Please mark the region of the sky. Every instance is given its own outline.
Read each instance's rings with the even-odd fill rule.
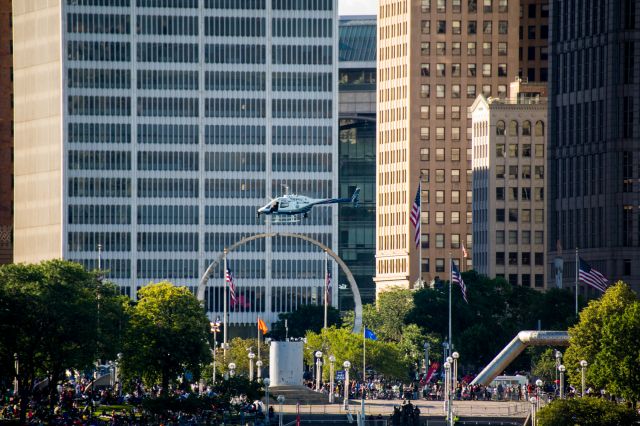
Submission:
[[[376,15],[376,10],[377,0],[338,0],[339,6],[339,15]]]

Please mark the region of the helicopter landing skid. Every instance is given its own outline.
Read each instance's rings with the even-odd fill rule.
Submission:
[[[272,223],[275,224],[289,224],[298,223],[301,221],[301,217],[297,215],[293,216],[273,216],[272,219]]]

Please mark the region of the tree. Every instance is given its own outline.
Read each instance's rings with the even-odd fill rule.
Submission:
[[[146,384],[162,383],[162,393],[166,393],[170,381],[187,371],[191,372],[195,378],[199,378],[201,365],[210,361],[211,357],[209,342],[210,335],[208,319],[201,304],[186,287],[177,287],[167,281],[143,287],[138,294],[139,300],[129,308],[129,326],[125,336],[122,371],[126,377],[141,376]]]
[[[579,361],[585,359],[588,363],[586,378],[588,382],[598,388],[605,388],[611,393],[636,401],[640,395],[640,376],[637,365],[640,364],[640,347],[637,343],[640,329],[639,317],[637,312],[638,298],[628,285],[622,282],[618,282],[607,290],[600,299],[592,300],[580,314],[579,323],[569,329],[570,343],[563,360],[571,383],[579,384],[581,380]]]
[[[320,349],[325,355],[325,363],[330,355],[336,356],[336,368],[340,370],[344,361],[349,360],[352,365],[352,377],[362,374],[363,362],[363,335],[355,334],[346,329],[332,327],[319,333],[308,332],[306,336],[307,340],[304,353],[305,359],[309,365],[315,365],[314,353]],[[366,340],[366,362],[367,370],[372,369],[390,378],[406,379],[409,371],[409,362],[404,358],[400,348],[394,343],[380,341]],[[328,369],[324,368],[323,376],[328,378]]]
[[[120,346],[118,327],[106,324],[106,320],[119,325],[124,322],[122,304],[123,299],[118,295],[113,285],[100,282],[96,274],[87,271],[78,263],[60,260],[53,260],[35,264],[22,264],[6,265],[0,268],[0,363],[13,365],[13,353],[17,354],[20,368],[18,379],[23,415],[36,379],[49,378],[52,405],[56,385],[67,369],[84,370],[92,365],[97,356],[117,353]],[[109,342],[110,348],[104,348],[99,345],[101,338]],[[108,314],[100,324],[101,307]]]
[[[588,398],[562,399],[555,400],[539,410],[537,414],[537,421],[539,426],[632,426],[640,419],[633,409],[624,406],[604,399],[587,397]]]
[[[218,348],[217,357],[217,374],[225,374],[228,370],[228,364],[232,362],[236,364],[235,372],[236,376],[249,376],[249,348],[251,348],[256,355],[254,359],[254,372],[257,378],[257,367],[255,363],[258,359],[257,352],[257,338],[245,339],[239,337],[232,339],[229,343],[229,347],[226,360],[222,358],[223,351]],[[263,369],[267,369],[269,365],[269,345],[265,343],[263,339],[261,339],[260,351],[261,359],[263,363]]]
[[[299,338],[304,337],[307,331],[319,332],[324,326],[324,306],[320,305],[304,305],[295,311],[288,313],[283,313],[279,315],[279,321],[273,324],[272,330],[267,334],[272,338],[278,340],[284,340],[287,333],[285,326],[285,320],[287,320],[288,332],[288,337],[295,338]],[[336,308],[329,306],[327,313],[327,325],[340,327],[342,323],[339,312]]]
[[[532,375],[539,378],[546,383],[551,383],[555,380],[556,370],[555,350],[550,348],[546,348],[537,358],[535,358],[532,370]]]

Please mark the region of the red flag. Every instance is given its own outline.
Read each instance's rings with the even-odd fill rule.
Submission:
[[[468,253],[464,246],[464,243],[461,243],[462,253],[463,253],[463,257],[466,258],[468,257]]]
[[[433,376],[433,374],[437,371],[439,367],[439,363],[435,362],[433,362],[429,368],[425,380],[426,383],[430,383],[429,382]]]

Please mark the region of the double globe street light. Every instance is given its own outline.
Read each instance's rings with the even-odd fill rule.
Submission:
[[[344,409],[347,410],[349,409],[349,389],[350,385],[349,378],[349,370],[351,366],[351,362],[347,360],[343,362],[343,366],[345,370],[344,389],[344,402],[343,400]]]

